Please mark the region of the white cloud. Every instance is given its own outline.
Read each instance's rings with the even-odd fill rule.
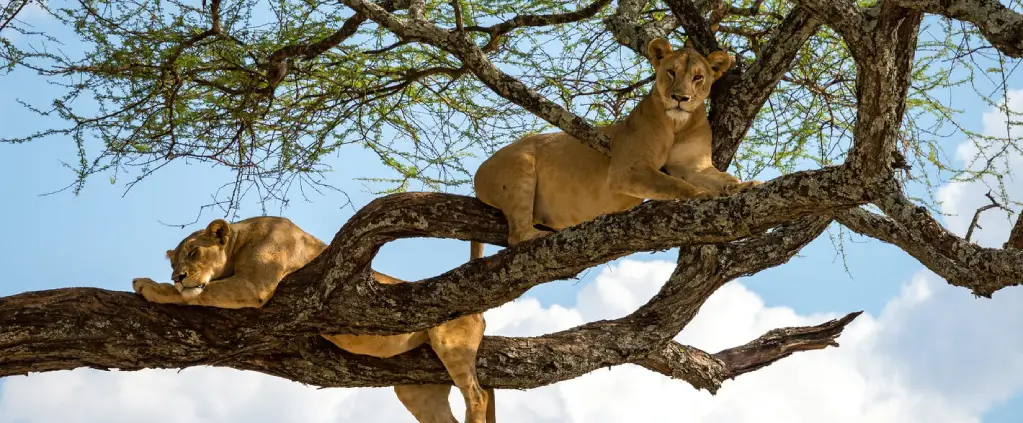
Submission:
[[[942,203],[942,212],[948,214],[944,219],[948,229],[961,236],[965,234],[976,210],[991,203],[984,195],[991,187],[995,187],[994,193],[998,194],[999,180],[992,176],[987,176],[979,181],[950,183],[938,190],[938,198]],[[992,107],[982,115],[983,128],[982,135],[1006,138],[1023,139],[1023,127],[1019,123],[1019,113],[1023,113],[1023,89],[1008,91],[1008,109],[1017,114],[1012,119],[1016,124],[1007,126],[1005,113]],[[978,221],[980,228],[976,229],[972,241],[986,247],[1000,247],[1005,241],[1014,222],[1006,212],[992,209],[983,213]],[[1006,192],[1012,200],[1023,201],[1023,173],[1023,156],[1011,151],[1007,155],[1007,165],[1013,172],[1002,177],[1000,182],[1005,185]],[[968,141],[960,144],[955,152],[957,157],[965,166],[972,162],[981,152],[974,143]],[[973,164],[974,169],[982,168],[984,159]],[[1019,212],[1019,207],[1008,205],[1010,209]]]
[[[502,421],[596,423],[634,421],[674,421],[682,414],[691,422],[889,422],[924,421],[938,423],[978,422],[983,410],[1023,389],[1023,344],[1019,337],[1023,320],[1016,307],[1023,299],[1023,290],[1010,290],[992,300],[976,300],[963,290],[949,287],[930,273],[920,273],[878,316],[862,315],[840,339],[841,348],[799,354],[726,384],[717,396],[695,390],[688,385],[632,365],[600,370],[573,380],[530,391],[498,391],[498,412]],[[388,389],[316,389],[259,374],[222,369],[200,368],[182,371],[105,372],[81,370],[8,378],[0,391],[0,423],[98,422],[109,423],[146,421],[161,422],[414,422]],[[595,282],[579,291],[577,308],[543,307],[533,298],[521,299],[488,312],[488,333],[528,336],[564,329],[586,321],[622,316],[650,298],[671,272],[673,263],[626,261],[604,269]],[[713,295],[693,322],[677,339],[711,351],[742,344],[771,328],[819,323],[834,316],[802,316],[785,307],[766,307],[760,297],[739,283],[731,283]],[[451,398],[459,416],[463,402],[453,389]]]

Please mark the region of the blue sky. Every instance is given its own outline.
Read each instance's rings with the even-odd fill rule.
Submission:
[[[0,146],[0,196],[8,206],[0,208],[0,221],[10,222],[5,229],[7,242],[0,246],[0,263],[6,270],[0,294],[73,286],[89,286],[129,291],[131,278],[144,276],[166,281],[169,267],[163,253],[185,235],[220,215],[207,211],[195,225],[182,229],[164,224],[190,222],[212,193],[231,177],[228,172],[201,164],[175,163],[158,172],[126,195],[123,182],[112,185],[102,176],[93,178],[79,197],[66,192],[42,196],[72,183],[74,176],[60,161],[74,162],[75,146],[71,139],[51,138],[26,144]],[[801,316],[864,310],[873,315],[883,316],[895,298],[905,294],[907,283],[920,275],[921,265],[895,247],[859,238],[844,243],[848,273],[831,241],[825,236],[815,241],[790,263],[742,280],[742,285],[763,301],[763,308],[785,308]],[[327,178],[348,195],[328,192],[305,203],[298,197],[281,213],[326,242],[354,212],[348,201],[357,209],[375,197],[355,177],[384,174],[376,156],[352,145],[330,160],[334,171]],[[386,245],[374,263],[376,270],[411,280],[438,274],[464,262],[468,254],[468,243],[450,240],[403,240]],[[54,91],[42,78],[21,69],[0,79],[0,138],[18,136],[56,123],[28,112],[14,102],[16,98],[35,103],[46,102]],[[578,280],[551,282],[528,292],[544,310],[571,309],[579,306],[587,287],[595,290],[594,280],[621,270],[620,263],[590,269]],[[1023,399],[1018,392],[985,408],[983,422],[1023,421]],[[973,111],[962,116],[958,123],[973,130],[983,131],[983,111],[990,109],[967,91],[957,96],[957,107]],[[673,252],[633,255],[639,261],[672,260]],[[242,217],[261,213],[255,202],[243,206]],[[1014,75],[1009,88],[1023,89],[1023,78]],[[8,393],[2,389],[8,382],[0,380],[0,404]],[[454,192],[469,194],[468,186]],[[963,140],[952,139],[951,146]]]

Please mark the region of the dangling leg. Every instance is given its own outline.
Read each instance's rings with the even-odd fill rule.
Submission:
[[[458,423],[451,411],[448,397],[451,387],[450,385],[401,385],[393,387],[398,398],[410,413],[416,418],[419,423]]]
[[[480,386],[476,374],[476,357],[479,345],[482,339],[485,327],[485,323],[481,314],[474,314],[455,319],[428,330],[429,338],[429,343],[443,363],[454,383],[462,393],[466,404],[466,412],[465,423],[486,423],[486,416],[488,396]]]

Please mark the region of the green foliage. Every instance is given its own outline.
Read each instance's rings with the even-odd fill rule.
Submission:
[[[133,184],[173,160],[203,161],[235,170],[235,184],[256,184],[266,198],[279,198],[295,178],[322,185],[331,161],[349,147],[373,151],[390,175],[364,179],[383,192],[423,189],[438,190],[469,183],[473,160],[527,133],[551,129],[549,125],[485,88],[455,57],[432,46],[400,40],[368,21],[347,37],[339,33],[353,13],[338,2],[238,0],[220,4],[220,33],[212,33],[211,5],[179,0],[85,0],[76,2],[48,2],[45,11],[73,32],[75,49],[61,49],[55,38],[14,25],[0,32],[0,70],[23,66],[36,70],[65,89],[48,107],[25,104],[39,113],[58,117],[56,126],[4,142],[27,142],[50,136],[72,137],[79,147],[76,193],[93,174],[128,174]],[[914,166],[910,177],[929,186],[942,177],[975,177],[1001,169],[997,158],[1018,147],[1011,137],[972,133],[954,122],[958,113],[946,93],[953,88],[969,84],[994,106],[1004,105],[1004,80],[1014,65],[971,46],[979,43],[975,29],[929,18],[920,40],[902,138],[902,149]],[[808,42],[755,121],[733,163],[740,177],[838,163],[847,151],[856,114],[855,64],[838,36],[824,28]],[[565,24],[515,29],[502,37],[488,56],[498,67],[550,99],[601,125],[621,119],[648,89],[649,63],[617,42],[602,21],[615,11],[614,3],[590,18]],[[758,55],[791,4],[780,0],[740,0],[729,4],[758,13],[728,13],[720,23],[719,41],[748,66]],[[573,11],[581,4],[551,0],[495,0],[483,2],[460,1],[465,27],[492,25],[521,14],[549,14]],[[986,166],[955,170],[944,149],[953,133],[972,138],[995,157]],[[426,18],[444,28],[456,26],[450,1],[430,0]],[[669,19],[666,5],[653,0],[641,14],[639,24]],[[38,42],[39,49],[27,50],[7,38],[15,32]],[[471,32],[481,47],[490,40],[485,32]],[[678,46],[686,39],[680,28],[669,35]],[[994,78],[992,86],[977,86],[984,76]],[[282,80],[276,76],[285,65],[288,71]],[[83,51],[78,57],[64,54],[70,50]],[[316,51],[320,41],[333,44]]]

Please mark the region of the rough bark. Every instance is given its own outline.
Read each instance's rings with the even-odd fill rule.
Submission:
[[[1017,217],[1016,223],[1011,231],[1008,240],[1003,244],[1003,248],[1008,249],[1023,249],[1023,217]]]
[[[665,0],[671,10],[673,15],[680,25],[684,28],[690,42],[696,50],[706,54],[721,49],[708,22],[704,17],[701,11],[693,1],[689,0]]]
[[[392,359],[377,359],[345,353],[315,335],[314,327],[282,334],[256,322],[259,310],[230,310],[150,304],[133,294],[96,289],[74,288],[21,294],[0,299],[0,376],[83,367],[131,369],[216,365],[261,372],[319,386],[386,386],[402,383],[434,383],[450,381],[439,362],[426,347]],[[746,241],[698,247],[697,263],[679,268],[655,297],[635,314],[616,320],[595,322],[569,330],[533,338],[486,337],[477,360],[483,385],[500,388],[531,388],[579,376],[598,368],[632,362],[714,392],[724,380],[747,372],[743,369],[767,365],[808,344],[821,348],[831,344],[851,318],[810,328],[787,328],[770,343],[754,341],[761,348],[747,345],[728,350],[724,362],[696,349],[669,341],[719,286],[736,277],[784,263],[825,228],[829,219],[807,218]]]
[[[797,0],[795,3],[807,8],[826,24],[838,33],[846,42],[849,49],[858,64],[869,61],[873,54],[871,45],[872,37],[875,41],[878,33],[871,30],[872,23],[864,15],[863,10],[857,7],[854,1],[850,0]]]
[[[864,44],[872,49],[870,56],[857,58],[857,74],[856,89],[858,108],[854,130],[855,142],[848,156],[847,162],[860,177],[871,183],[878,183],[892,176],[895,161],[896,145],[904,114],[919,26],[922,19],[922,13],[884,3],[877,17],[872,20],[874,34],[884,34],[884,38],[877,36]],[[841,0],[833,3],[844,4]]]
[[[1023,250],[1003,250],[980,247],[953,234],[944,228],[922,207],[915,206],[898,191],[894,191],[876,203],[887,216],[881,216],[859,208],[838,212],[835,217],[839,222],[856,232],[897,246],[918,260],[922,264],[952,285],[968,288],[976,295],[988,298],[995,292],[1003,288],[1023,284]]]

